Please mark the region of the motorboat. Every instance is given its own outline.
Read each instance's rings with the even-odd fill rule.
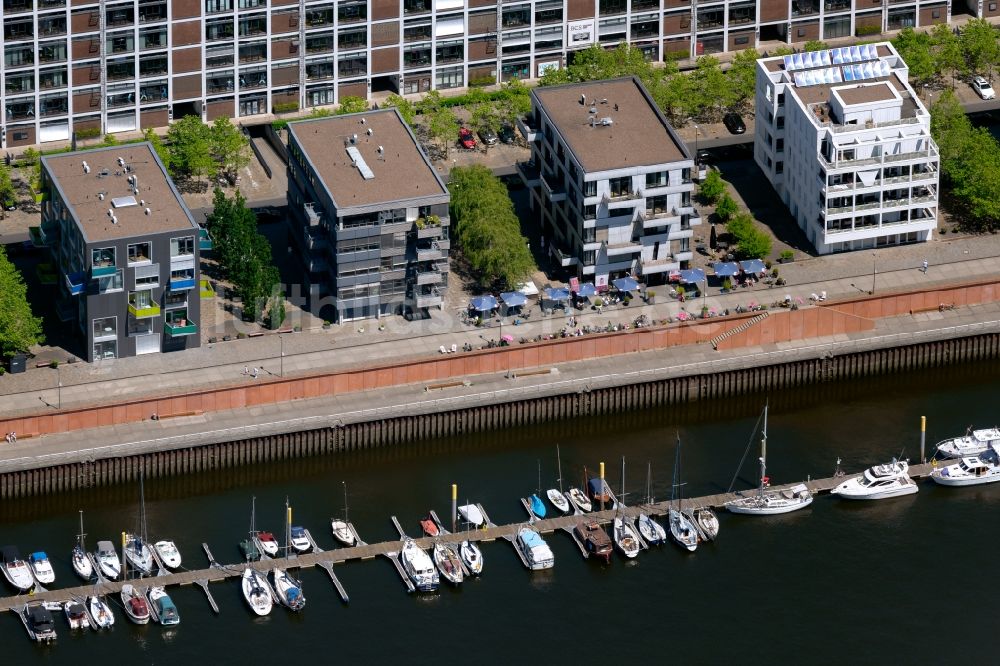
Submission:
[[[947,439],[937,444],[936,449],[941,456],[947,458],[962,458],[970,456],[976,456],[990,448],[991,443],[1000,445],[1000,428],[995,427],[986,429],[972,430],[971,425],[964,436]]]
[[[2,556],[2,562],[0,562],[0,568],[8,582],[14,587],[20,591],[25,592],[30,591],[35,585],[35,580],[31,572],[29,565],[22,559],[16,547],[12,546],[5,546],[0,551],[0,556]]]
[[[439,535],[439,528],[437,524],[430,515],[420,519],[419,523],[424,534],[431,537],[435,537]]]
[[[462,583],[464,579],[464,573],[460,556],[452,544],[441,542],[434,543],[433,554],[433,559],[436,566],[441,575],[450,583],[454,585],[458,585]]]
[[[74,630],[81,629],[87,629],[91,627],[90,620],[85,606],[79,602],[75,601],[66,601],[63,606],[66,618],[70,628]]]
[[[88,606],[91,616],[97,624],[95,628],[104,629],[109,629],[114,626],[115,621],[115,617],[111,608],[103,599],[95,595],[88,598]]]
[[[559,487],[558,489],[553,488],[546,491],[546,495],[550,502],[560,511],[565,514],[570,512],[571,508],[570,504],[563,491],[562,487],[561,456],[559,447],[557,444],[557,467],[559,475],[558,479]]]
[[[148,545],[143,538],[136,534],[126,533],[124,551],[127,562],[141,575],[149,575],[152,571],[154,564],[152,553]]]
[[[258,616],[266,616],[272,611],[273,601],[266,578],[253,568],[247,567],[244,571],[241,578],[241,587],[243,595],[250,609]]]
[[[870,500],[885,499],[918,493],[919,487],[908,475],[908,462],[893,459],[890,463],[871,467],[865,470],[863,474],[851,478],[845,481],[832,490],[831,494],[845,499],[862,500]]]
[[[71,555],[71,562],[74,572],[83,580],[90,580],[93,576],[93,566],[90,559],[82,546],[78,544],[73,547]]]
[[[150,613],[148,603],[142,594],[131,584],[126,583],[122,588],[120,594],[121,600],[127,617],[135,624],[144,625],[148,623],[150,618]]]
[[[310,550],[312,546],[310,539],[308,537],[304,528],[300,526],[293,526],[290,530],[290,542],[295,551],[300,553],[304,553]]]
[[[468,504],[458,507],[458,512],[465,522],[469,523],[473,527],[480,527],[484,525],[486,521],[482,512],[478,506],[474,504]]]
[[[604,529],[596,521],[588,520],[583,520],[574,526],[574,533],[577,539],[582,542],[589,557],[594,557],[604,560],[605,563],[609,563],[613,548],[611,540]]]
[[[42,551],[36,551],[30,555],[28,560],[31,568],[32,574],[39,583],[44,585],[53,583],[55,580],[55,574],[50,561],[46,553]]]
[[[531,513],[536,518],[541,519],[545,518],[547,511],[545,504],[537,494],[533,494],[529,497],[528,501]]]
[[[273,588],[277,595],[280,602],[292,611],[300,611],[305,607],[306,600],[299,581],[295,579],[286,571],[276,567],[272,570]]]
[[[587,513],[591,512],[593,507],[591,502],[583,491],[576,487],[572,487],[567,492],[572,503],[582,512]]]
[[[638,556],[640,549],[640,544],[638,535],[630,521],[625,519],[621,515],[614,517],[613,524],[613,539],[615,544],[626,558],[632,559]]]
[[[180,618],[179,613],[174,603],[163,586],[154,586],[148,590],[147,595],[149,603],[155,612],[155,616],[160,625],[167,626],[176,625],[180,623]]]
[[[540,570],[552,568],[554,564],[554,555],[545,541],[538,532],[528,527],[521,527],[516,536],[515,545],[521,553],[527,565],[530,570]]]
[[[663,543],[666,539],[666,530],[662,525],[650,516],[643,512],[639,514],[637,525],[642,538],[649,543],[654,545]]]
[[[714,540],[717,536],[719,531],[720,525],[718,518],[713,510],[708,507],[699,507],[692,512],[691,516],[702,533],[707,540]]]
[[[94,554],[99,573],[106,578],[116,580],[121,574],[122,565],[114,546],[111,541],[99,541],[97,545],[97,550]]]
[[[355,536],[349,525],[346,521],[335,518],[331,520],[331,528],[334,538],[346,547],[352,547],[357,545]]]
[[[277,540],[271,532],[264,531],[257,534],[255,538],[256,545],[260,552],[271,557],[276,557],[279,551],[279,546]]]
[[[668,523],[671,536],[678,545],[690,552],[696,551],[698,545],[699,535],[696,527],[691,521],[678,510],[670,509],[668,513]]]
[[[40,643],[49,643],[57,639],[54,622],[50,610],[44,605],[38,605],[26,606],[22,611],[25,624],[32,639]]]
[[[990,448],[976,456],[970,456],[960,459],[958,463],[933,469],[930,475],[931,479],[940,485],[951,486],[963,486],[987,484],[1000,481],[1000,444],[991,443]]]
[[[154,547],[160,559],[166,568],[173,570],[180,568],[182,560],[178,549],[173,541],[166,540],[162,540],[155,543]]]
[[[459,548],[459,553],[462,560],[471,574],[475,576],[481,575],[483,566],[483,558],[481,550],[475,542],[469,541],[463,541]]]
[[[440,579],[431,557],[422,549],[416,543],[413,539],[406,537],[404,541],[399,556],[400,563],[417,590],[422,592],[433,591],[438,588]]]

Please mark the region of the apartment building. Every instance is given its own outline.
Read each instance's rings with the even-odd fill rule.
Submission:
[[[692,256],[690,242],[694,227],[702,222],[691,203],[693,158],[637,78],[619,79],[532,89],[532,113],[518,125],[531,145],[532,162],[518,165],[522,178],[531,191],[531,210],[540,217],[542,232],[550,254],[559,264],[603,289],[614,279],[628,275],[641,276],[647,284],[665,283],[670,271],[686,268]]]
[[[907,81],[907,66],[888,42],[758,60],[756,79],[756,121],[754,148],[756,161],[820,254],[930,240],[937,226],[939,165],[938,148],[931,137],[929,113]]]
[[[311,309],[329,319],[341,322],[399,314],[420,316],[442,305],[448,281],[449,219],[449,192],[405,122],[395,109],[376,111],[289,123],[289,236],[302,259]]]
[[[940,0],[864,3],[848,0],[722,0],[694,3],[688,0],[422,0],[186,0],[2,0],[4,121],[0,129],[0,149],[69,140],[74,131],[84,136],[167,126],[171,120],[195,113],[208,122],[221,115],[250,120],[280,110],[331,105],[348,95],[366,98],[378,92],[415,93],[466,86],[472,83],[538,78],[547,68],[562,66],[574,51],[595,43],[610,46],[629,40],[655,61],[678,53],[690,56],[749,48],[778,41],[793,44],[852,35],[866,25],[888,30],[948,21],[951,4]],[[997,1],[971,0],[976,15],[998,16]]]
[[[199,251],[207,242],[150,144],[141,143],[42,157],[43,201],[40,228],[31,230],[36,243],[50,248],[59,288],[57,308],[61,318],[75,326],[84,341],[82,355],[88,362],[200,347]]]

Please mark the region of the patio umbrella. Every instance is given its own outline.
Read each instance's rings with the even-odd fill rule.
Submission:
[[[638,285],[637,281],[629,277],[622,277],[624,278],[619,278],[613,281],[613,286],[620,291],[629,292],[637,290],[639,285]]]
[[[513,292],[505,292],[500,294],[500,297],[508,307],[512,307],[523,306],[527,300],[527,296],[519,291]]]
[[[748,273],[761,273],[765,271],[764,262],[760,259],[752,259],[739,262],[743,270]]]
[[[513,335],[505,334],[501,336],[501,339],[505,342],[509,343],[513,343],[514,339]]]
[[[718,262],[713,265],[713,270],[716,276],[721,277],[729,277],[737,275],[739,273],[740,267],[736,262]]]
[[[545,296],[548,300],[555,301],[564,301],[569,300],[570,294],[568,290],[564,288],[547,288],[545,291]]]
[[[481,296],[471,299],[470,304],[471,309],[480,312],[485,312],[493,310],[497,307],[497,299],[491,295],[487,295],[485,296]]]
[[[590,297],[596,295],[597,291],[595,285],[591,283],[582,283],[576,291],[576,295],[579,297]]]
[[[687,283],[696,283],[705,281],[706,277],[703,269],[688,269],[680,271],[681,275],[681,281]]]

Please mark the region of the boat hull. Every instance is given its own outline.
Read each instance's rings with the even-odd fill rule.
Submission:
[[[299,611],[303,609],[305,605],[305,598],[301,591],[301,586],[284,571],[276,567],[272,573],[274,581],[274,589],[282,605],[294,611]],[[295,590],[294,594],[291,590]]]
[[[569,497],[572,502],[581,512],[588,513],[592,511],[593,505],[583,492],[576,488],[572,488],[568,493]]]
[[[263,576],[248,567],[242,576],[241,587],[245,601],[252,612],[259,616],[267,616],[273,608],[273,602],[269,586]]]
[[[180,554],[173,542],[165,541],[161,541],[154,545],[157,554],[160,560],[166,568],[173,570],[180,568],[182,562]]]
[[[941,473],[933,473],[929,476],[934,482],[940,485],[953,487],[983,485],[993,483],[1000,481],[1000,474],[986,474],[978,477],[970,475],[954,476],[950,475],[946,476]]]
[[[85,581],[91,580],[94,573],[92,564],[87,554],[78,547],[73,550],[71,557],[71,563],[75,574]]]
[[[747,515],[779,515],[789,513],[806,508],[811,504],[814,498],[810,497],[799,502],[783,504],[776,503],[767,506],[755,505],[750,505],[733,502],[725,504],[726,509],[732,513]]]
[[[338,542],[347,547],[352,547],[356,545],[356,540],[353,533],[347,523],[341,520],[331,520],[331,530],[334,537]]]
[[[569,502],[563,494],[563,493],[555,489],[550,489],[546,491],[547,497],[552,505],[556,507],[560,511],[564,513],[568,513],[571,507]]]
[[[1,568],[5,577],[10,584],[17,589],[24,592],[30,591],[35,586],[35,581],[27,564],[19,560],[17,565],[12,566],[5,563]]]
[[[858,501],[872,501],[888,499],[916,494],[920,489],[914,482],[905,486],[888,490],[874,494],[862,494],[833,490],[832,494],[842,499]]]
[[[148,611],[148,606],[145,614],[135,612],[130,602],[133,598],[141,599],[145,605],[145,600],[135,589],[132,585],[124,585],[120,594],[125,613],[129,620],[135,624],[142,625],[148,624],[150,620],[150,615]]]
[[[88,600],[88,606],[90,614],[96,623],[96,628],[105,629],[110,629],[115,624],[115,618],[113,613],[109,606],[102,600],[98,597],[94,596]]]
[[[480,549],[474,542],[466,541],[460,545],[460,555],[462,560],[472,575],[477,576],[481,574],[483,566],[483,557]]]
[[[613,527],[614,536],[613,540],[615,545],[624,556],[630,559],[634,559],[638,556],[640,549],[638,535],[632,525],[620,518],[614,518]]]

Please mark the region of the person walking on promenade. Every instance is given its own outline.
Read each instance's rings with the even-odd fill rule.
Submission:
[[[254,367],[252,371],[252,378],[255,379],[258,377],[258,368],[256,367]]]
[[[928,268],[929,265],[927,260],[922,261],[922,272],[926,275]]]

